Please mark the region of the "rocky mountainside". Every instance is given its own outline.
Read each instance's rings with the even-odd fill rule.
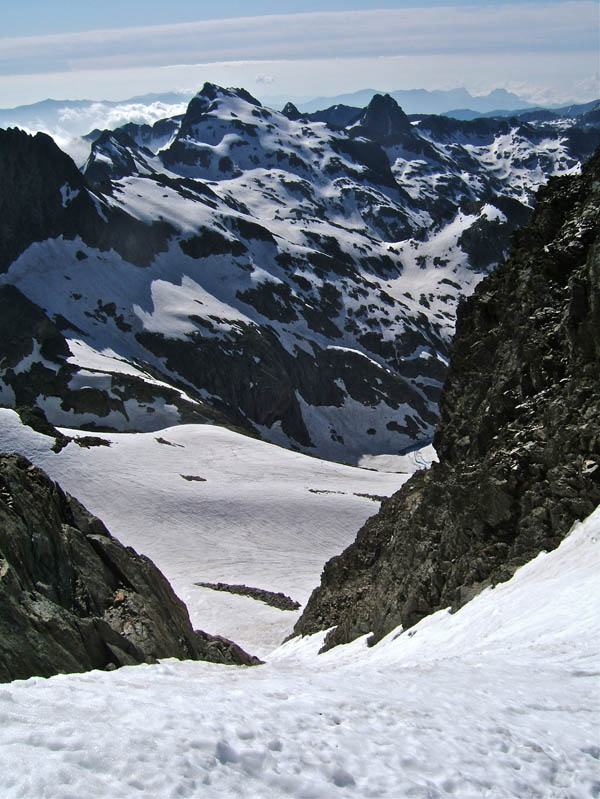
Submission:
[[[102,522],[21,455],[0,455],[0,682],[66,672],[107,669],[172,657],[249,665],[259,662],[230,641],[192,629],[185,606],[174,594],[168,582],[149,559],[122,545],[108,533]]]
[[[370,632],[373,643],[399,624],[406,629],[434,610],[462,604],[483,587],[507,579],[515,569],[541,551],[555,548],[577,519],[587,517],[600,501],[600,151],[586,166],[581,177],[554,178],[540,193],[533,221],[517,233],[513,255],[480,283],[472,296],[461,304],[435,441],[440,463],[414,475],[361,529],[354,544],[325,565],[320,587],[315,590],[294,632],[304,634],[335,627],[326,638],[326,648]]]
[[[109,430],[155,430],[180,422],[215,420],[237,426],[272,441],[333,459],[356,463],[366,454],[398,453],[432,438],[458,302],[506,252],[511,231],[529,215],[532,193],[548,175],[576,172],[598,140],[598,127],[580,128],[572,118],[532,124],[507,119],[461,122],[434,116],[411,122],[392,97],[378,95],[357,114],[338,107],[321,119],[304,117],[290,105],[281,114],[264,107],[243,89],[224,89],[207,83],[182,114],[151,126],[129,124],[114,131],[94,132],[91,155],[81,174],[47,137],[0,130],[0,211],[3,260],[0,264],[0,404],[39,406],[54,424]]]

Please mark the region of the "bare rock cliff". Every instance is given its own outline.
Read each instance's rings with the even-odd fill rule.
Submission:
[[[441,416],[435,439],[440,462],[427,471],[416,473],[361,529],[354,544],[326,564],[321,581],[296,626],[297,635],[335,627],[326,638],[326,648],[370,632],[374,643],[400,623],[406,629],[436,609],[463,604],[483,587],[509,578],[515,569],[541,552],[556,547],[575,521],[588,515],[600,502],[600,151],[588,162],[581,176],[554,178],[539,192],[537,209],[531,222],[516,234],[513,255],[480,284],[472,297],[461,304],[449,371],[441,401]]]

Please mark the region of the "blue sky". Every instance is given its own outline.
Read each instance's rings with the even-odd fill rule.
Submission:
[[[484,93],[496,87],[510,89],[533,101],[581,101],[598,96],[598,0],[438,0],[429,3],[422,0],[314,0],[286,2],[235,0],[222,4],[181,0],[113,1],[74,4],[56,0],[25,0],[3,7],[0,46],[0,108],[52,97],[58,98],[123,99],[134,94],[177,89],[192,90],[208,80],[227,85],[242,85],[260,97],[281,96],[296,98],[338,94],[369,87],[388,91],[406,88],[451,88],[464,86],[473,93]]]
[[[430,7],[459,6],[479,7],[505,5],[510,4],[511,0],[436,0],[418,3],[413,0],[378,0],[370,3],[363,0],[278,0],[230,0],[226,3],[184,0],[106,0],[99,2],[74,3],[66,0],[25,0],[21,2],[5,3],[2,12],[2,26],[3,36],[24,36],[36,34],[82,31],[98,29],[197,21],[218,18],[230,18],[278,14],[305,13],[317,11],[352,11],[368,9],[397,9],[417,6]],[[521,5],[547,5],[541,0],[525,0]]]

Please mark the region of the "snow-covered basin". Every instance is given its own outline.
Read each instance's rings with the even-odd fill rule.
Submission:
[[[196,582],[243,584],[286,594],[303,605],[319,581],[323,564],[350,544],[364,521],[379,509],[379,502],[372,498],[392,494],[407,480],[408,474],[380,472],[323,461],[211,425],[185,425],[151,433],[121,434],[99,434],[111,444],[87,449],[71,443],[58,454],[51,451],[54,440],[22,425],[15,411],[0,408],[0,451],[18,451],[25,455],[104,521],[111,533],[123,543],[150,557],[167,577],[178,595],[187,604],[194,627],[229,637],[254,654],[264,657],[291,632],[298,613],[279,610],[252,599],[199,587]],[[414,455],[397,461],[408,471],[415,471]],[[62,430],[70,436],[80,431]]]
[[[289,642],[273,653],[264,667],[240,668],[169,660],[157,665],[13,682],[0,687],[0,795],[5,799],[115,799],[187,797],[261,799],[355,797],[419,797],[581,799],[598,796],[599,762],[599,572],[600,508],[551,553],[541,555],[518,571],[511,581],[486,590],[454,615],[442,610],[403,634],[398,629],[370,650],[363,639],[320,656],[316,653],[323,636]]]

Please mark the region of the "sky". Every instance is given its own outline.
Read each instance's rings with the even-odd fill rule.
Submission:
[[[366,88],[388,91],[413,88],[442,89],[464,87],[476,95],[498,88],[506,88],[533,102],[584,102],[600,95],[598,72],[598,29],[599,7],[597,0],[499,0],[373,0],[292,0],[284,3],[271,0],[233,0],[223,5],[189,0],[105,0],[101,3],[73,4],[64,0],[26,0],[3,7],[0,46],[0,109],[47,99],[123,99],[148,92],[194,91],[207,80],[223,85],[243,86],[263,100],[277,97],[297,100],[340,94]]]

